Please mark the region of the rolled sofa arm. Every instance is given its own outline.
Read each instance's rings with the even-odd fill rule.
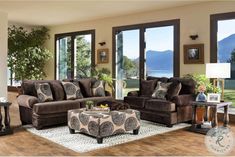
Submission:
[[[139,91],[131,91],[129,92],[128,92],[127,96],[139,96]]]
[[[33,108],[33,105],[39,102],[37,97],[32,96],[28,95],[20,95],[17,97],[17,101],[20,107],[21,106],[25,106],[23,107]]]
[[[172,102],[173,102],[178,106],[185,106],[190,105],[190,102],[193,101],[194,101],[194,99],[193,95],[185,94],[187,95],[182,95],[174,96],[172,100]]]

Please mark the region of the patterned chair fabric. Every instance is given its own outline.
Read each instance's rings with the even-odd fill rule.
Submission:
[[[124,133],[131,131],[139,130],[140,126],[140,112],[136,110],[130,109],[125,110],[121,111],[111,111],[108,113],[98,113],[90,111],[91,112],[87,111],[86,112],[84,108],[80,109],[70,110],[68,112],[68,125],[70,129],[79,131],[80,132],[99,138],[101,138],[117,134]]]

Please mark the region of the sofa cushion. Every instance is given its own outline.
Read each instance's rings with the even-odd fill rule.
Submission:
[[[178,96],[182,87],[182,84],[179,82],[172,82],[172,83],[169,87],[168,91],[167,92],[166,99],[168,100],[172,100],[173,97]]]
[[[78,83],[76,84],[77,83],[67,82],[62,82],[66,95],[66,99],[69,100],[71,100],[83,98],[80,88]]]
[[[39,102],[42,102],[53,101],[53,98],[51,89],[49,83],[35,83],[35,89],[36,89]]]
[[[59,101],[47,102],[34,104],[34,105],[33,109],[34,113],[41,115],[39,114],[49,114],[58,113],[62,113],[66,112],[71,109],[75,109],[80,108],[80,106],[79,102],[78,102],[74,100],[62,100],[64,101]]]
[[[179,95],[186,94],[194,94],[195,92],[195,81],[192,79],[187,78],[183,78],[173,77],[174,78],[170,78],[169,82],[172,82],[177,81],[181,82],[182,86],[181,90],[180,91]]]
[[[92,95],[96,97],[101,97],[105,96],[104,82],[100,80],[96,80],[96,81],[92,83],[92,88],[91,86],[92,90]]]
[[[140,95],[144,97],[151,97],[152,94],[156,85],[156,80],[149,80],[149,81],[141,79],[141,80]]]
[[[124,102],[128,103],[129,104],[131,108],[136,109],[141,109],[145,107],[145,101],[149,99],[149,97],[145,97],[131,96],[126,96],[128,97],[124,97]]]
[[[175,103],[169,102],[171,101],[156,99],[150,99],[146,101],[145,104],[145,109],[146,109],[154,111],[159,111],[172,112],[176,110],[176,106]]]
[[[81,79],[78,81],[83,95],[85,97],[92,97],[91,83],[92,79],[93,78],[84,78],[86,79]]]
[[[57,101],[65,100],[65,94],[64,89],[61,83],[61,81],[57,80],[52,80],[54,81],[50,81],[48,82],[51,88],[51,89],[53,96],[54,100]]]
[[[165,83],[158,81],[157,84],[157,86],[152,94],[152,98],[162,99],[166,99],[167,92],[169,87],[172,83],[171,82],[167,83]]]

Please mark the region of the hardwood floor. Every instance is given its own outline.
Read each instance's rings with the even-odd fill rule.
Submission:
[[[20,124],[18,107],[15,99],[16,95],[15,93],[9,92],[9,100],[13,103],[10,109],[11,120],[14,131],[13,135],[4,136],[0,136],[0,156],[9,156],[7,155],[16,156],[67,156],[91,155],[102,156],[108,156],[115,155],[124,156],[129,155],[136,156],[134,155],[151,156],[158,156],[162,155],[175,156],[180,156],[209,155],[214,155],[209,153],[205,147],[204,140],[204,135],[199,134],[190,132],[184,129],[150,137],[144,139],[122,144],[111,147],[93,151],[81,154],[65,148],[57,144],[44,139],[30,133],[23,129]],[[235,124],[230,124],[231,129],[235,132]],[[231,155],[235,155],[235,149],[229,154]]]

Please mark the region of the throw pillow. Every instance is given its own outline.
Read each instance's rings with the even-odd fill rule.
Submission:
[[[97,81],[93,82],[92,87],[92,95],[95,96],[99,96],[97,97],[101,96],[99,97],[105,96],[104,82],[100,80],[95,80]]]
[[[66,95],[66,99],[69,100],[71,100],[83,98],[83,95],[82,94],[79,86],[77,82],[77,84],[70,82],[62,82]]]
[[[171,99],[175,96],[178,96],[182,87],[182,84],[179,82],[172,82],[172,83],[169,88],[167,92],[166,98],[168,99],[166,100],[173,100]]]
[[[51,89],[49,84],[47,83],[35,83],[35,87],[37,94],[39,102],[42,102],[53,101],[53,98]]]
[[[163,99],[165,100],[166,99],[166,95],[169,87],[172,83],[171,82],[169,83],[165,83],[158,81],[157,84],[157,86],[152,94],[152,98]]]
[[[141,95],[142,96],[151,97],[152,94],[154,90],[156,84],[156,80],[143,80],[142,78],[141,83],[140,91]]]

